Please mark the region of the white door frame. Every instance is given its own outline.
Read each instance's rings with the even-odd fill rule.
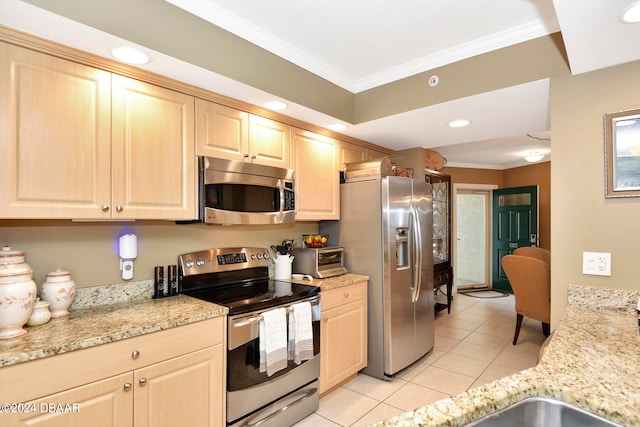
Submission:
[[[499,189],[498,185],[490,184],[453,183],[452,210],[452,217],[451,248],[453,255],[454,276],[455,278],[455,267],[457,264],[457,195],[459,190],[470,190],[487,191],[491,192],[495,189]],[[488,223],[487,236],[492,236],[491,231],[491,224],[492,204],[489,202],[489,213],[490,217]],[[457,293],[457,286],[454,281],[453,293]],[[488,254],[489,260],[489,266],[491,266],[491,250]]]

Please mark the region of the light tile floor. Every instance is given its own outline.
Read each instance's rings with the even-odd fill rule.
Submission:
[[[435,345],[433,350],[424,357],[395,376],[392,381],[384,381],[362,374],[322,398],[317,412],[297,423],[295,427],[308,427],[365,426],[437,401],[476,386],[485,384],[536,365],[540,347],[545,339],[540,322],[525,317],[517,344],[513,347],[512,342],[516,319],[513,296],[494,298],[478,298],[486,293],[455,294],[450,315],[445,310],[437,314],[435,321]]]

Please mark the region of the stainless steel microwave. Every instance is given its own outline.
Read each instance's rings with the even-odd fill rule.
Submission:
[[[202,222],[210,224],[270,224],[291,223],[295,221],[295,170],[209,157],[201,157],[199,166],[200,174],[200,218]]]

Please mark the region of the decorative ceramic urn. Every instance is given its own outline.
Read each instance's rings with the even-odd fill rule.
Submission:
[[[3,246],[0,251],[0,339],[6,339],[16,337],[27,333],[23,327],[27,322],[32,312],[36,298],[37,288],[32,278],[32,271],[30,267],[25,261],[26,256],[25,252],[16,251],[7,246]]]
[[[40,297],[49,303],[49,308],[51,312],[51,317],[56,318],[63,317],[69,314],[68,309],[74,299],[76,292],[76,285],[69,272],[65,271],[58,267],[55,271],[47,274],[44,282],[41,287],[40,293]]]
[[[49,309],[49,303],[36,298],[36,301],[31,315],[27,323],[28,326],[37,326],[45,324],[50,320],[51,316]]]

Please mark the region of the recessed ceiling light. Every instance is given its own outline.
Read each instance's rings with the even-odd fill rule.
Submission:
[[[640,1],[639,1],[629,7],[623,14],[620,18],[622,22],[627,23],[640,23]]]
[[[448,126],[456,128],[459,127],[464,127],[470,124],[470,121],[465,119],[460,119],[449,122]]]
[[[525,160],[528,162],[536,162],[542,160],[544,157],[544,155],[538,152],[531,152],[524,156],[524,160]]]
[[[336,124],[332,124],[328,126],[329,129],[335,131],[342,131],[348,128],[347,127],[345,124],[337,123]]]
[[[263,106],[268,109],[276,111],[278,110],[282,110],[287,108],[287,106],[285,103],[278,101],[271,101],[263,103]]]
[[[111,49],[111,54],[117,59],[128,64],[139,65],[145,64],[149,62],[149,57],[145,54],[138,50],[132,47],[118,47]]]

